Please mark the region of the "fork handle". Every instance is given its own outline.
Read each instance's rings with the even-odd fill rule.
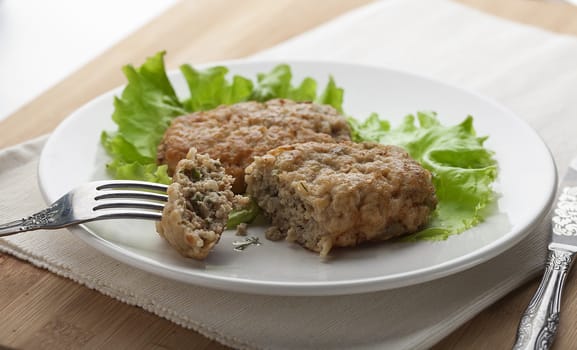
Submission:
[[[40,229],[45,228],[51,228],[46,225],[44,221],[38,221],[39,217],[35,215],[25,218],[0,225],[0,237],[8,236],[22,232],[31,231]]]
[[[63,227],[55,219],[55,214],[61,207],[55,203],[49,207],[28,217],[24,218],[0,225],[0,237],[16,234],[22,232],[31,231],[41,229],[53,229]]]
[[[31,229],[27,229],[26,220],[27,219],[20,219],[22,220],[18,220],[4,224],[0,225],[0,237],[8,236],[14,234],[21,232],[28,231]]]
[[[562,290],[568,273],[571,267],[575,253],[563,250],[558,250],[550,248],[543,278],[535,294],[531,300],[521,319],[518,330],[514,350],[537,349],[550,349],[556,334],[559,321],[559,316]]]

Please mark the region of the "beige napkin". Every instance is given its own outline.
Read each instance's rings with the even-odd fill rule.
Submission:
[[[421,285],[374,293],[346,296],[318,297],[274,297],[232,293],[197,287],[165,279],[124,265],[87,246],[66,230],[29,232],[0,240],[0,249],[125,302],[133,304],[232,347],[274,349],[362,348],[421,349],[433,345],[460,325],[541,270],[544,259],[547,223],[543,223],[522,243],[492,260],[464,272]],[[515,111],[539,131],[551,148],[560,168],[564,169],[577,145],[577,139],[567,130],[577,130],[577,105],[575,101],[577,86],[575,59],[577,55],[577,39],[553,34],[501,20],[444,0],[427,1],[406,0],[379,2],[354,12],[259,55],[263,58],[326,58],[374,64],[418,72],[472,88],[497,99]],[[20,217],[42,208],[44,204],[37,187],[36,168],[43,138],[0,152],[0,222]]]

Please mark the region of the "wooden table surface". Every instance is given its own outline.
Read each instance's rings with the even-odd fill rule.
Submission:
[[[127,63],[139,64],[148,56],[160,50],[168,50],[167,67],[174,68],[183,62],[201,62],[242,57],[271,46],[316,26],[344,12],[370,2],[372,0],[275,0],[214,1],[206,0],[181,2],[62,81],[0,123],[0,148],[16,144],[49,132],[72,111],[104,92],[125,82],[119,67]],[[0,345],[15,348],[31,349],[40,348],[60,349],[91,348],[220,349],[225,347],[189,330],[184,329],[138,308],[124,304],[7,255],[0,255]],[[520,315],[536,288],[538,280],[534,280],[511,293],[464,325],[437,345],[435,349],[494,349],[509,348],[512,344]],[[577,35],[577,8],[562,3],[522,0],[457,0],[495,15],[562,33]],[[555,349],[568,349],[577,347],[577,280],[570,276],[566,289],[558,338],[555,344]]]

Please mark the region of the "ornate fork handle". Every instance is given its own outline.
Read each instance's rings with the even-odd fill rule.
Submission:
[[[562,250],[554,250],[550,249],[544,275],[536,293],[531,300],[521,319],[514,348],[515,350],[528,349],[550,349],[557,331],[562,291],[568,271],[571,267],[575,253]]]
[[[11,235],[21,232],[49,228],[56,228],[63,227],[63,220],[69,219],[71,217],[72,209],[69,201],[67,197],[64,197],[54,203],[49,207],[25,218],[0,225],[0,237]]]

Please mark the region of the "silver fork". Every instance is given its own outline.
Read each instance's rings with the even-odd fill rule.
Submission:
[[[116,180],[114,181],[99,181],[87,183],[76,188],[66,194],[45,209],[25,218],[0,225],[0,237],[27,231],[42,229],[56,229],[91,221],[118,218],[128,218],[160,220],[165,203],[168,197],[166,193],[168,186],[160,184],[147,182],[126,180]]]

